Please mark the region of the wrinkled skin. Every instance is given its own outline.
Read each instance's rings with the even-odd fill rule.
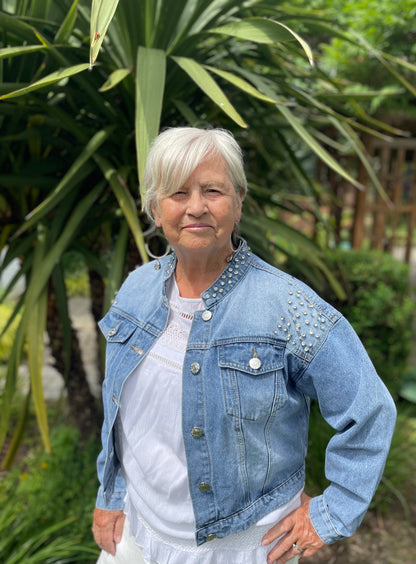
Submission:
[[[101,549],[115,556],[116,552],[116,545],[121,541],[125,518],[125,513],[121,510],[104,510],[95,508],[94,512],[92,529],[95,541]]]
[[[283,519],[269,530],[263,538],[262,545],[268,545],[272,543],[277,539],[282,536],[269,553],[267,559],[267,564],[283,564],[296,556],[307,557],[314,555],[325,544],[320,538],[315,531],[309,517],[309,506],[311,498],[305,494],[302,493],[301,506]],[[304,551],[301,554],[297,549],[293,547],[294,543]]]

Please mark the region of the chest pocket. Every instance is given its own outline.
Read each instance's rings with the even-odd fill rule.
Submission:
[[[269,416],[286,403],[287,394],[283,376],[283,348],[277,347],[268,343],[251,343],[235,343],[219,347],[219,361],[226,411],[228,415],[238,418],[249,420],[258,420]]]

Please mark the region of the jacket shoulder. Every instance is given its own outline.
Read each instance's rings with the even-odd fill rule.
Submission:
[[[327,338],[329,333],[336,323],[342,318],[342,314],[318,295],[314,290],[301,281],[256,257],[253,263],[253,270],[254,278],[261,278],[262,296],[263,303],[270,303],[268,310],[273,317],[273,322],[275,326],[274,333],[280,338],[286,342],[286,348],[298,355],[310,361],[321,347]]]

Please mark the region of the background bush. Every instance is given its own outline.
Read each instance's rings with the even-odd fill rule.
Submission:
[[[47,454],[39,447],[30,452],[11,472],[5,475],[0,484],[0,563],[5,564],[15,564],[95,562],[98,554],[98,550],[93,540],[91,530],[92,515],[97,488],[95,464],[98,447],[95,443],[81,444],[78,431],[73,428],[61,426],[51,432],[52,454]]]

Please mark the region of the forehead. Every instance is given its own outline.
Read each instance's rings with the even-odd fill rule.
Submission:
[[[182,182],[185,184],[190,181],[195,180],[206,182],[219,182],[223,183],[230,182],[230,177],[228,172],[228,168],[224,159],[220,155],[216,155],[203,160],[202,162],[198,164],[191,174]]]

